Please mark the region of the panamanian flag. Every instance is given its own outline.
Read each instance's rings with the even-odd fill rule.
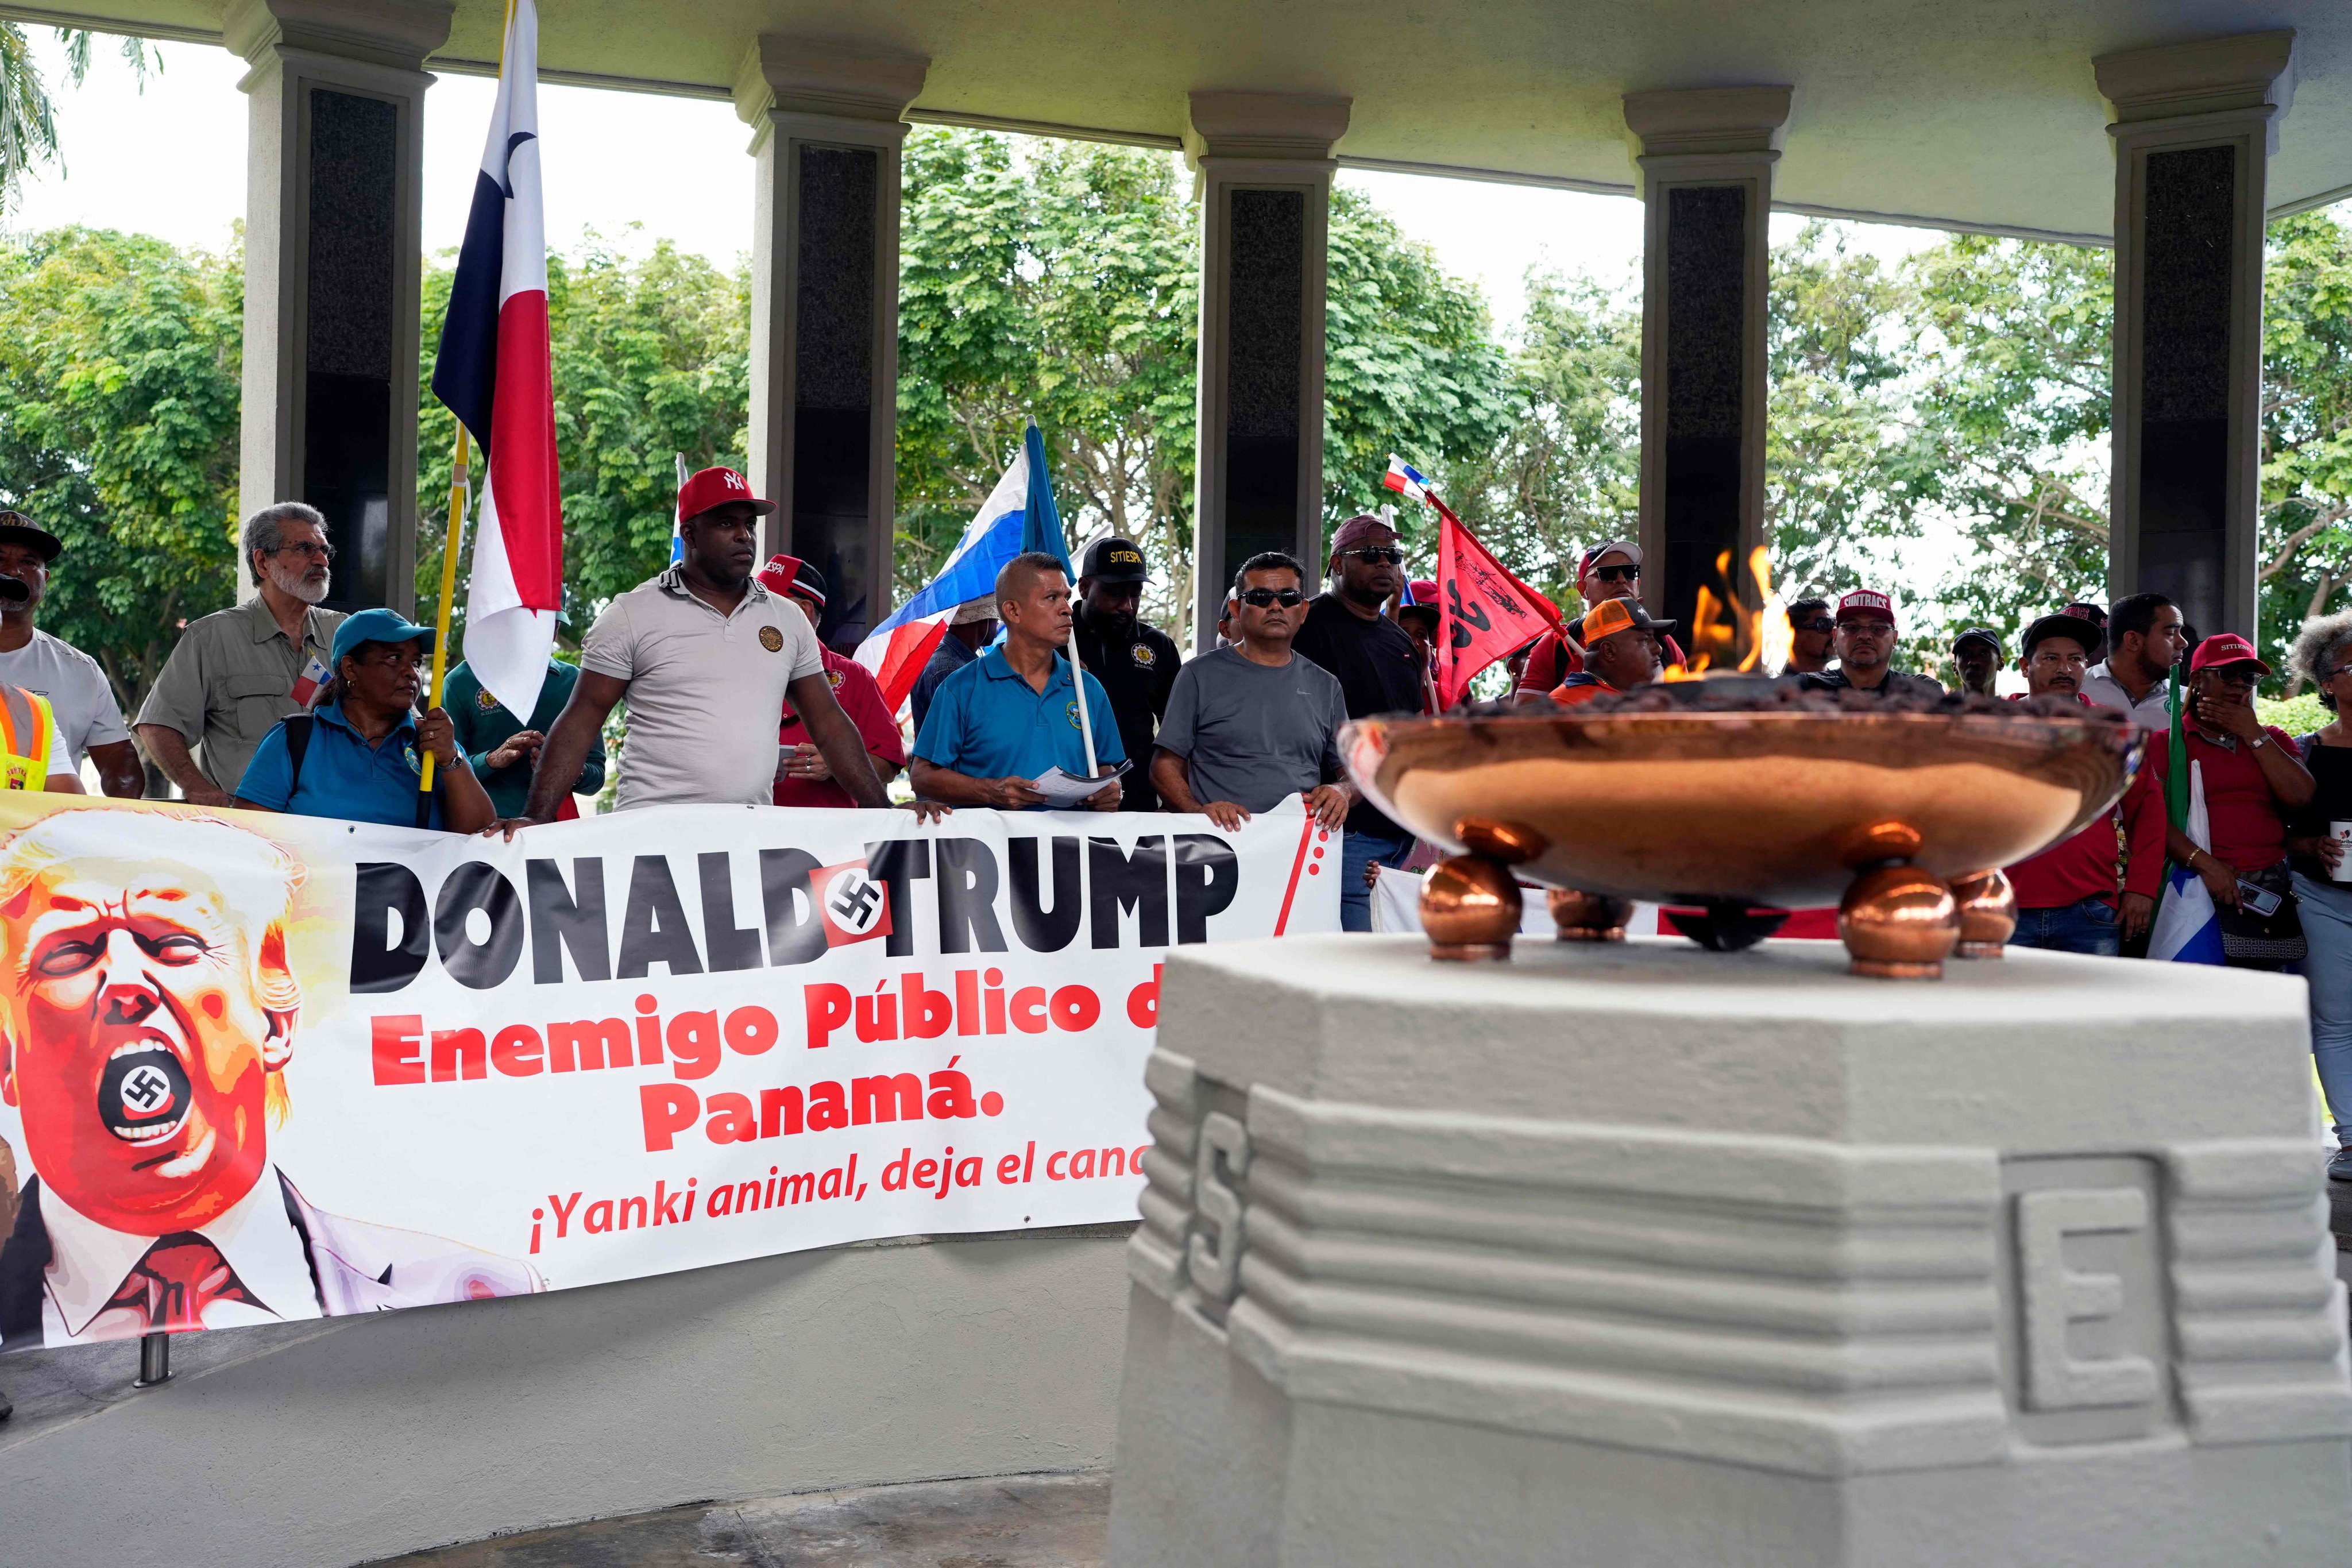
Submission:
[[[1413,501],[1426,501],[1429,498],[1429,482],[1424,476],[1403,461],[1402,458],[1392,453],[1389,458],[1389,466],[1382,481],[1385,487]]]
[[[1023,446],[930,584],[889,616],[858,647],[856,659],[877,677],[888,710],[895,713],[908,697],[945,634],[953,613],[965,602],[992,597],[997,575],[1013,558],[1027,550],[1044,550],[1062,557],[1066,573],[1069,565],[1040,429],[1031,422]]]
[[[507,22],[499,89],[432,379],[434,393],[464,425],[484,458],[464,648],[472,673],[509,711],[527,720],[536,706],[552,647],[562,590],[562,537],[552,392],[546,258],[536,107],[536,15],[532,0],[514,0]]]

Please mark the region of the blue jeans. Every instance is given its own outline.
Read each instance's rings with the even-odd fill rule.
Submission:
[[[2095,896],[2066,906],[2019,910],[2017,929],[2010,940],[2010,945],[2098,956],[2117,956],[2120,940],[2116,910]]]
[[[2308,950],[2306,957],[2294,967],[2308,983],[2313,1048],[2317,1072],[2340,1139],[2352,1129],[2352,884],[2316,881],[2295,870],[2291,877]]]
[[[1414,839],[1409,835],[1392,837],[1349,828],[1344,831],[1341,870],[1341,920],[1343,931],[1370,932],[1370,891],[1365,880],[1367,868],[1374,864],[1400,869],[1413,850]]]

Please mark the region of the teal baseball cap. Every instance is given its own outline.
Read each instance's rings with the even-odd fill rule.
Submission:
[[[349,616],[337,628],[331,647],[331,663],[339,668],[342,659],[362,644],[372,642],[402,644],[421,639],[429,653],[435,641],[434,629],[410,622],[388,607],[365,609]]]

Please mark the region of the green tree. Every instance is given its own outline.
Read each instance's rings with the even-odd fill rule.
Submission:
[[[691,467],[742,465],[747,438],[749,286],[745,274],[728,274],[662,240],[643,258],[629,259],[592,235],[576,256],[549,258],[550,325],[565,532],[565,605],[570,624],[558,636],[575,648],[601,604],[660,571],[668,562],[676,500],[675,459],[682,452]],[[425,268],[420,382],[417,603],[428,618],[437,604],[456,424],[429,386],[454,268],[436,261]],[[478,505],[481,472],[478,453],[471,471]]]
[[[32,236],[0,249],[0,503],[26,512],[66,542],[39,617],[44,627],[98,658],[127,714],[134,711],[187,620],[236,602],[235,515],[238,456],[242,290],[240,257],[177,250],[157,238],[70,227]]]
[[[2305,619],[2327,613],[2352,575],[2352,532],[2344,526],[2352,510],[2352,234],[2336,208],[2296,215],[2270,225],[2266,262],[2262,458],[2261,621],[2265,656],[2274,666]]]
[[[1030,416],[1046,432],[1070,544],[1116,528],[1137,539],[1155,566],[1145,612],[1183,641],[1190,634],[1199,215],[1168,154],[1120,148],[1022,141],[980,132],[919,129],[907,142],[901,244],[898,589],[908,593],[927,581],[1007,464]],[[1325,513],[1335,519],[1377,503],[1390,449],[1432,462],[1479,454],[1509,428],[1506,369],[1475,289],[1446,278],[1426,248],[1410,243],[1365,199],[1342,189],[1332,203],[1327,337]]]
[[[34,166],[55,160],[59,153],[52,100],[21,26],[0,17],[0,212],[13,204],[20,179]],[[77,87],[85,80],[92,62],[93,36],[89,30],[60,27],[55,33],[66,50],[68,80]],[[141,38],[125,37],[119,39],[120,51],[142,88],[150,71],[162,71],[162,56]]]
[[[1601,540],[1638,536],[1641,324],[1639,301],[1585,279],[1537,270],[1528,278],[1527,307],[1506,367],[1508,426],[1489,449],[1470,458],[1440,464],[1432,478],[1469,527],[1523,578],[1566,609],[1574,608],[1573,565],[1581,549]]]

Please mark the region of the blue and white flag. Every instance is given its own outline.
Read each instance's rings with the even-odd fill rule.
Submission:
[[[2170,867],[2151,930],[2148,954],[2150,960],[2221,965],[2225,961],[2217,910],[2210,890],[2199,875],[2186,867]],[[2189,764],[2189,795],[2184,831],[2200,848],[2210,852],[2210,822],[2200,762]]]
[[[1402,458],[1392,453],[1390,457],[1388,469],[1382,480],[1385,487],[1402,495],[1410,500],[1424,501],[1428,499],[1429,482],[1425,477],[1403,461]]]
[[[1068,560],[1045,463],[1042,435],[1032,423],[1024,444],[931,582],[891,614],[858,647],[856,659],[876,676],[888,710],[894,712],[907,698],[961,605],[993,595],[997,575],[1015,556],[1031,548],[1046,550]]]

